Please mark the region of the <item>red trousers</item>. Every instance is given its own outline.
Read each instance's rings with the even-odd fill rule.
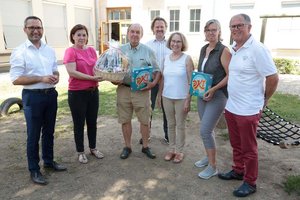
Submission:
[[[244,181],[252,185],[256,185],[256,181],[258,176],[258,150],[256,136],[257,132],[257,128],[261,115],[261,113],[249,116],[245,116],[237,115],[225,110],[225,116],[227,123],[231,145],[233,149],[233,164],[232,168],[235,172],[240,174],[244,174]]]

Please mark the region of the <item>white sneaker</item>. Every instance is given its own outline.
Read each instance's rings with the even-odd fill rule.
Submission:
[[[205,157],[202,159],[196,162],[195,163],[194,165],[199,168],[207,166],[209,164],[207,155],[206,157]]]
[[[88,160],[85,154],[83,153],[79,153],[78,155],[78,159],[80,163],[84,164],[88,163]]]
[[[218,170],[213,168],[211,165],[208,165],[205,169],[198,174],[198,177],[204,179],[208,179],[218,174]]]

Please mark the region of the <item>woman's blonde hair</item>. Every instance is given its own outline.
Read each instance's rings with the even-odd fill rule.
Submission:
[[[182,41],[182,46],[181,51],[187,51],[188,47],[188,43],[186,38],[182,33],[178,32],[173,32],[168,39],[167,44],[166,46],[170,49],[171,49],[170,46],[171,41],[173,36],[175,35],[179,35]]]
[[[219,31],[218,40],[218,41],[222,41],[223,39],[221,37],[221,27],[220,22],[216,19],[212,19],[208,21],[207,21],[204,28],[204,32],[206,32],[208,28],[211,24],[216,24]]]

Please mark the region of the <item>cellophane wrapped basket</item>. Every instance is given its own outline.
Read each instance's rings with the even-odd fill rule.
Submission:
[[[101,76],[104,80],[111,81],[122,81],[127,72],[128,68],[128,58],[123,54],[119,48],[119,44],[117,41],[113,41],[109,43],[109,49],[102,53],[96,63],[94,70],[96,76]]]

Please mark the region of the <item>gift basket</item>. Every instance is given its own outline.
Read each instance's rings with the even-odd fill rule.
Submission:
[[[128,70],[128,61],[127,57],[123,54],[119,48],[119,44],[117,41],[113,41],[109,43],[109,49],[102,53],[96,63],[94,70],[96,76],[101,76],[104,80],[111,81],[122,81]]]

